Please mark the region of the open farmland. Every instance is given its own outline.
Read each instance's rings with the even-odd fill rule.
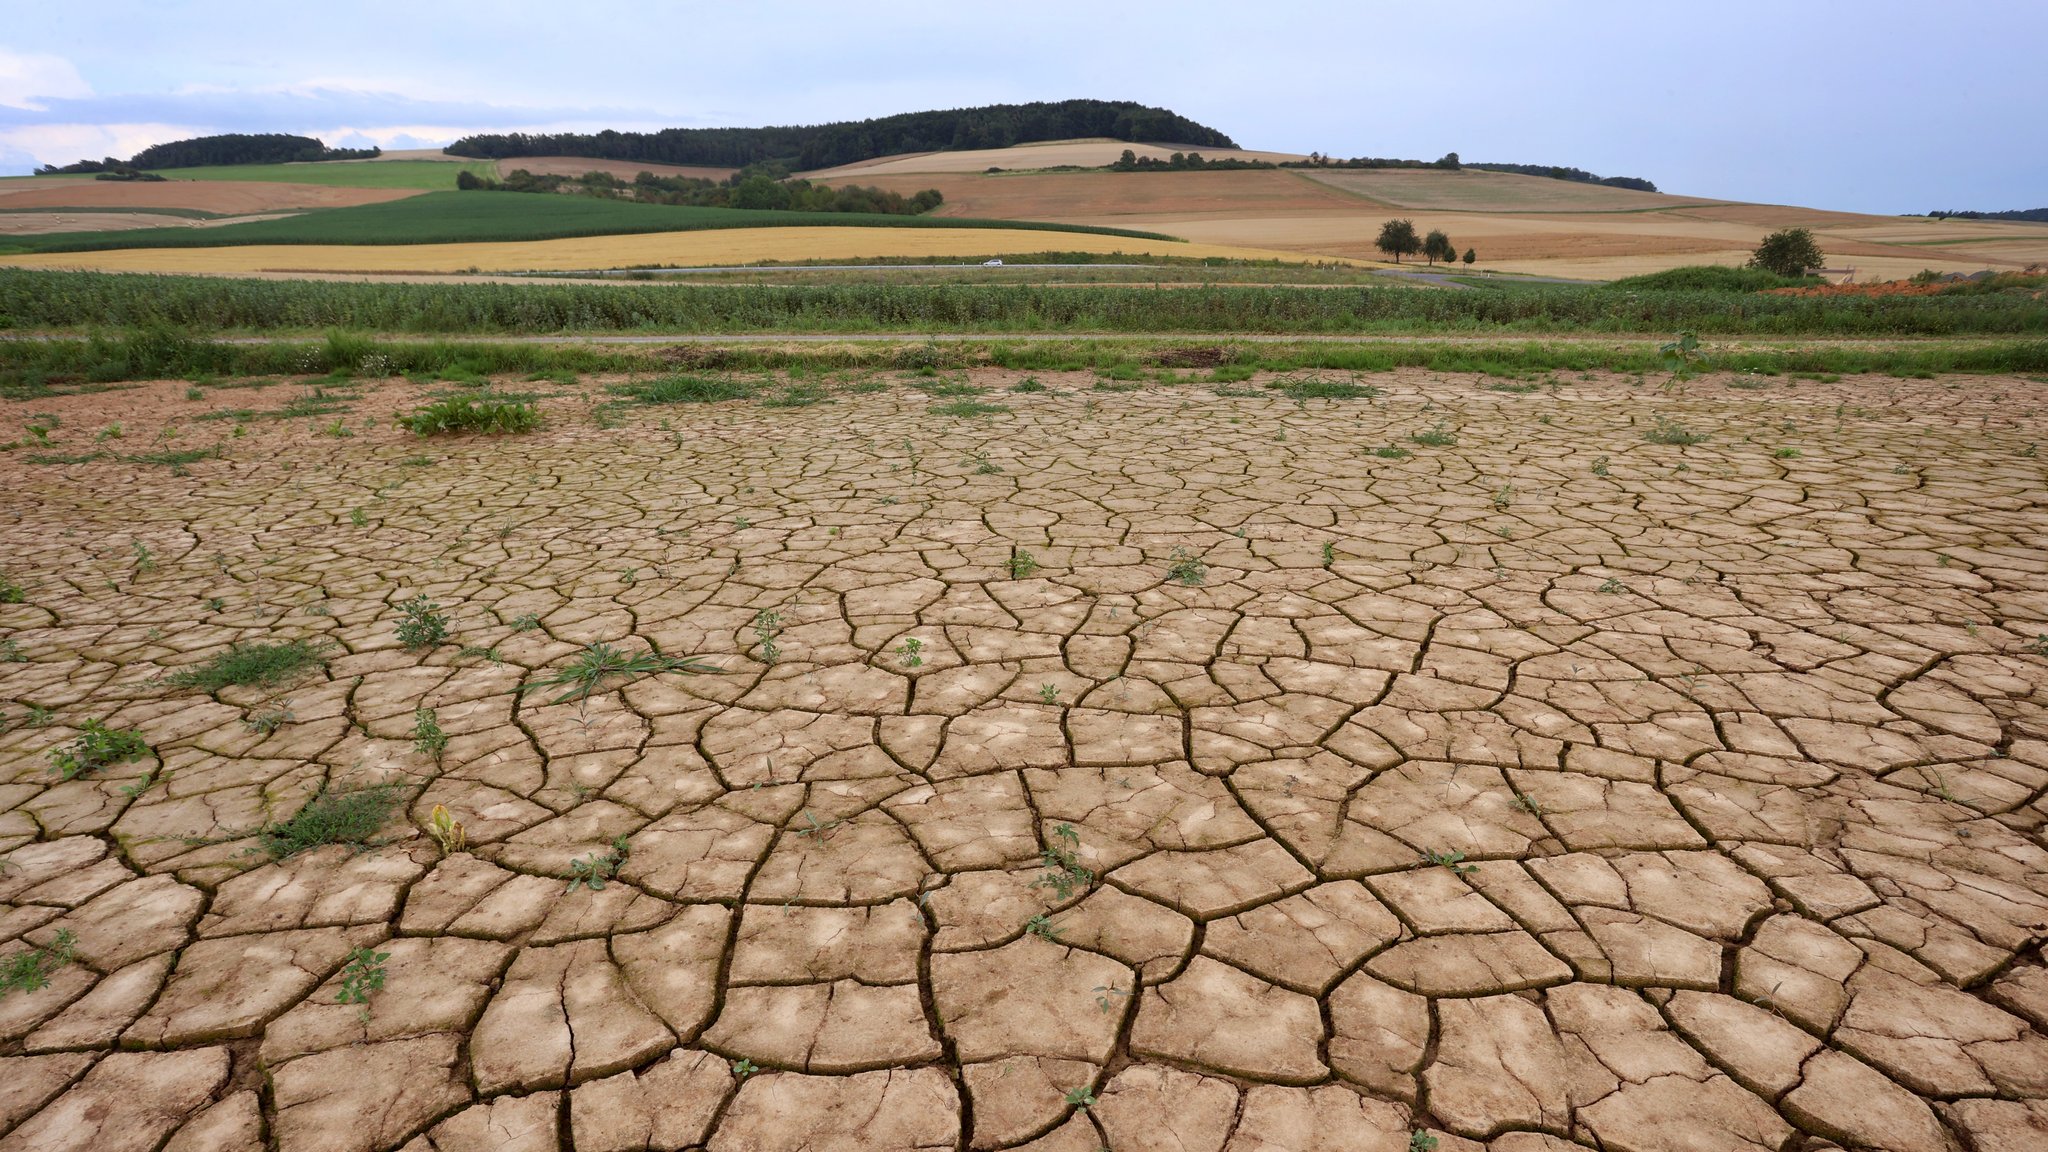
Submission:
[[[485,380],[474,365],[407,382],[381,367],[402,351],[334,341],[277,355],[330,374],[162,380],[0,404],[24,442],[0,458],[0,700],[0,957],[25,978],[0,999],[8,1148],[125,1146],[316,1152],[552,1148],[849,1149],[1407,1148],[1418,1130],[1449,1152],[1837,1146],[1934,1152],[2027,1148],[2048,1045],[2048,801],[2047,387],[2024,377],[1791,379],[1713,372],[1663,388],[1610,372],[1248,372],[1214,348],[1161,346],[1153,359],[1203,368],[1088,371],[974,367],[925,346],[877,348],[878,366],[496,377],[492,398],[537,405],[537,431],[418,439],[392,418]],[[672,357],[716,365],[721,348],[692,344]]]
[[[338,187],[397,188],[420,190],[453,190],[458,172],[467,170],[484,177],[496,175],[492,163],[479,161],[452,162],[442,159],[374,159],[272,164],[251,164],[169,169],[162,173],[169,181],[246,181],[318,184]]]
[[[1115,162],[1124,151],[1162,161],[1176,152],[1200,151],[1205,158],[1280,161],[1305,159],[1298,154],[1138,143],[1108,139],[1080,139],[1024,144],[1007,148],[932,152],[884,157],[838,167],[803,173],[807,178],[837,182],[870,176],[910,173],[982,172],[991,167],[1020,170],[1066,166],[1099,167]]]

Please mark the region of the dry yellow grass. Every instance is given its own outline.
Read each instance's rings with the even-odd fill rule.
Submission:
[[[1610,212],[1709,203],[1703,200],[1542,177],[1467,169],[1459,171],[1396,169],[1340,170],[1306,170],[1310,179],[1390,207],[1420,210],[1514,212]]]
[[[277,271],[319,273],[423,273],[559,271],[657,265],[694,266],[743,264],[762,261],[852,261],[875,257],[952,258],[1058,250],[1127,255],[1299,260],[1297,253],[1236,246],[1018,229],[928,229],[853,227],[779,227],[626,235],[524,242],[404,245],[275,245],[208,248],[142,249],[25,255],[0,259],[0,263],[32,267],[147,272],[233,274]]]

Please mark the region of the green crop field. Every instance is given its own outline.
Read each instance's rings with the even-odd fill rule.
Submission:
[[[462,162],[422,160],[377,160],[212,166],[161,170],[159,174],[170,180],[249,181],[280,182],[346,187],[454,190],[458,173],[467,170],[488,178],[497,175],[494,163],[486,161]]]
[[[0,269],[0,328],[95,330],[164,323],[196,331],[319,331],[330,328],[415,333],[650,332],[690,333],[799,332],[1399,333],[1524,334],[1610,333],[1854,337],[2028,337],[2037,349],[2048,332],[2048,306],[2023,287],[1930,296],[1796,297],[1730,292],[1558,286],[1510,291],[1444,291],[1407,287],[1193,286],[1166,290],[1126,286],[883,284],[807,285],[467,284],[293,282],[197,277]]]
[[[850,226],[926,228],[995,228],[1088,233],[1166,240],[1156,233],[1087,226],[935,217],[679,207],[559,195],[489,192],[429,193],[378,204],[314,211],[283,218],[200,230],[173,228],[8,237],[0,241],[0,253],[90,251],[126,248],[209,247],[261,244],[405,244],[523,241],[604,235],[775,226]]]

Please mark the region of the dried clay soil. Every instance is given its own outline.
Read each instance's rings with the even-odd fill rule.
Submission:
[[[28,602],[0,607],[0,708],[0,959],[71,934],[76,958],[0,1001],[0,1149],[555,1150],[1404,1150],[1420,1128],[1444,1151],[2040,1149],[2048,1139],[2048,708],[2048,505],[2043,382],[2012,378],[1648,385],[1576,376],[1533,396],[1488,390],[1485,378],[1388,373],[1379,400],[1304,400],[1185,384],[1111,394],[1080,374],[1041,373],[1051,392],[1009,394],[1016,373],[972,375],[1007,412],[957,419],[901,379],[811,407],[675,406],[593,421],[591,380],[542,401],[548,424],[527,437],[413,441],[388,422],[424,390],[397,380],[365,386],[336,438],[328,418],[198,422],[216,404],[275,408],[295,386],[185,400],[183,381],[9,406],[57,415],[60,447],[118,420],[131,456],[175,421],[179,447],[222,443],[225,455],[185,466],[0,456],[0,565]],[[322,785],[398,784],[406,801],[366,851],[333,845],[271,863],[249,833],[292,814]],[[328,639],[329,667],[278,689],[176,690],[159,679],[238,640]],[[581,705],[519,687],[593,641],[705,658],[720,670],[611,682]],[[90,717],[143,732],[157,756],[58,783],[45,758]],[[396,642],[397,602],[422,593],[454,617],[450,643],[411,653]],[[362,1007],[338,1002],[344,960],[357,947],[388,954],[385,983]],[[467,825],[468,849],[443,856],[424,833],[436,804]],[[611,883],[571,890],[572,862],[600,856],[627,849]],[[421,706],[450,733],[439,762],[411,741]],[[1658,417],[1708,436],[1692,446],[1650,442]],[[291,713],[268,735],[244,723],[265,707]]]

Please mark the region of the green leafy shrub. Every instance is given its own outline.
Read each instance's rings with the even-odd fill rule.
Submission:
[[[528,432],[538,427],[540,420],[538,413],[529,402],[507,400],[480,393],[444,398],[397,419],[397,424],[418,436],[470,433],[493,434],[511,434]]]
[[[80,734],[70,747],[55,750],[50,755],[52,772],[67,781],[91,774],[105,767],[142,758],[151,754],[151,749],[139,732],[132,730],[112,730],[102,720],[86,720],[79,729]]]
[[[757,391],[751,384],[735,379],[722,379],[678,374],[613,386],[609,390],[641,404],[708,403],[753,397]]]

